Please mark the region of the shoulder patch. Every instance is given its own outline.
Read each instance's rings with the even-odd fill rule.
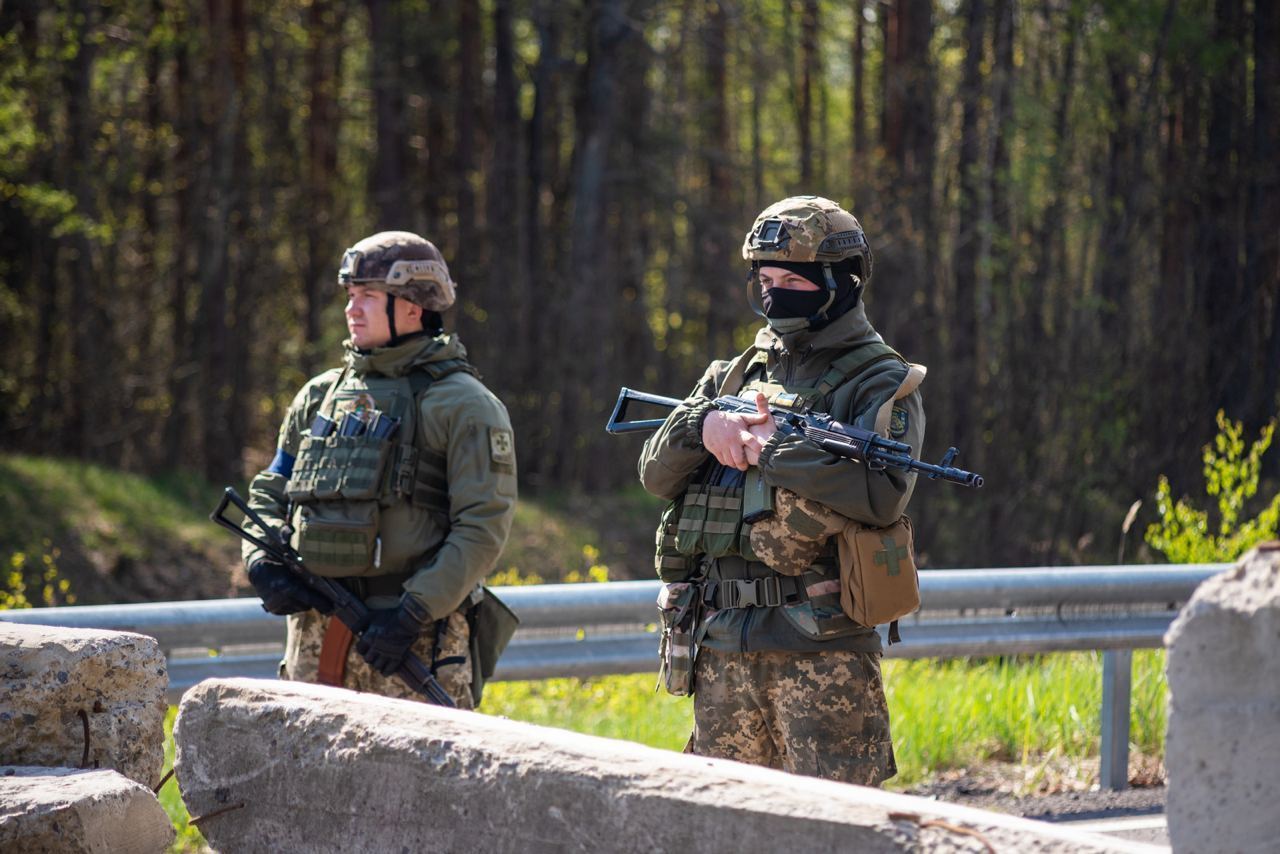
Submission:
[[[890,418],[889,431],[890,437],[894,439],[899,439],[906,435],[909,425],[909,419],[907,411],[904,408],[895,406],[892,410]]]
[[[489,427],[489,434],[490,451],[492,462],[502,465],[512,465],[514,461],[514,446],[512,433],[510,429],[495,427]]]

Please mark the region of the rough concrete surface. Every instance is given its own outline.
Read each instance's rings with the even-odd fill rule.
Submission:
[[[1175,852],[1275,852],[1280,838],[1280,810],[1276,806],[1280,791],[1280,543],[1272,543],[1245,554],[1236,567],[1201,584],[1166,634],[1168,684],[1170,693],[1166,755],[1168,775],[1167,809],[1171,843]]]
[[[166,661],[155,639],[138,634],[100,630],[60,628],[0,622],[0,764],[77,768],[111,768],[149,788],[159,781],[163,763],[163,722],[167,707],[164,695],[168,684]]]
[[[861,852],[1147,852],[1161,849],[964,807],[661,750],[481,715],[326,687],[265,680],[207,680],[184,694],[175,731],[177,777],[191,815],[209,816],[200,828],[214,849],[239,852],[438,851],[536,852],[607,851]]]
[[[166,850],[175,837],[174,828],[154,794],[148,789],[114,771],[0,766],[0,851],[28,854],[83,852],[87,854],[157,854]]]

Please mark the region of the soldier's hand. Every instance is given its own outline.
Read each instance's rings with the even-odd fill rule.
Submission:
[[[766,406],[764,411],[751,414],[731,413],[714,410],[708,413],[703,423],[702,436],[703,445],[721,464],[744,471],[750,464],[748,458],[749,447],[757,458],[764,444],[751,432],[751,428],[762,425],[766,420],[773,423]]]
[[[758,465],[760,454],[764,446],[777,430],[776,423],[769,412],[767,400],[763,394],[757,392],[755,401],[757,408],[757,414],[766,416],[762,422],[750,426],[749,431],[757,441],[745,446],[748,465]]]
[[[430,619],[429,614],[414,598],[406,594],[402,599],[399,607],[390,609],[378,609],[370,611],[370,621],[356,645],[357,651],[373,669],[386,676],[391,676],[399,669],[410,649]]]
[[[263,610],[276,615],[287,615],[314,609],[323,614],[333,613],[333,605],[328,599],[311,589],[283,564],[265,557],[255,561],[248,569],[248,578],[263,601]]]

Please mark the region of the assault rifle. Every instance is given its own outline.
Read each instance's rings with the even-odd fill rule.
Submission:
[[[820,413],[802,413],[770,407],[777,428],[789,433],[798,433],[835,456],[862,462],[875,471],[887,468],[920,473],[931,479],[941,479],[966,486],[981,487],[984,482],[983,476],[951,466],[958,452],[951,446],[937,465],[912,458],[910,445],[883,437],[872,431],[837,421],[829,415]],[[634,390],[623,387],[605,430],[612,434],[656,430],[666,419],[625,420],[628,405],[633,402],[651,404],[672,410],[683,402],[676,399]],[[720,396],[713,401],[716,409],[736,413],[756,413],[757,408],[754,400],[736,396]]]
[[[370,622],[369,609],[362,600],[334,579],[316,575],[306,568],[284,532],[269,525],[244,500],[233,487],[227,487],[220,502],[210,517],[212,521],[263,550],[267,556],[287,567],[298,579],[332,603],[335,616],[359,638]],[[407,685],[435,705],[454,707],[455,703],[432,674],[428,666],[410,652],[396,673]],[[225,515],[229,504],[233,504],[265,534],[265,540],[247,531]]]

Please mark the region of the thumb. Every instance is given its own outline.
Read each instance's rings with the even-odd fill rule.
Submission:
[[[746,422],[750,424],[763,424],[771,415],[768,406],[767,400],[762,393],[756,392],[755,403],[757,408],[757,412],[745,416]]]

